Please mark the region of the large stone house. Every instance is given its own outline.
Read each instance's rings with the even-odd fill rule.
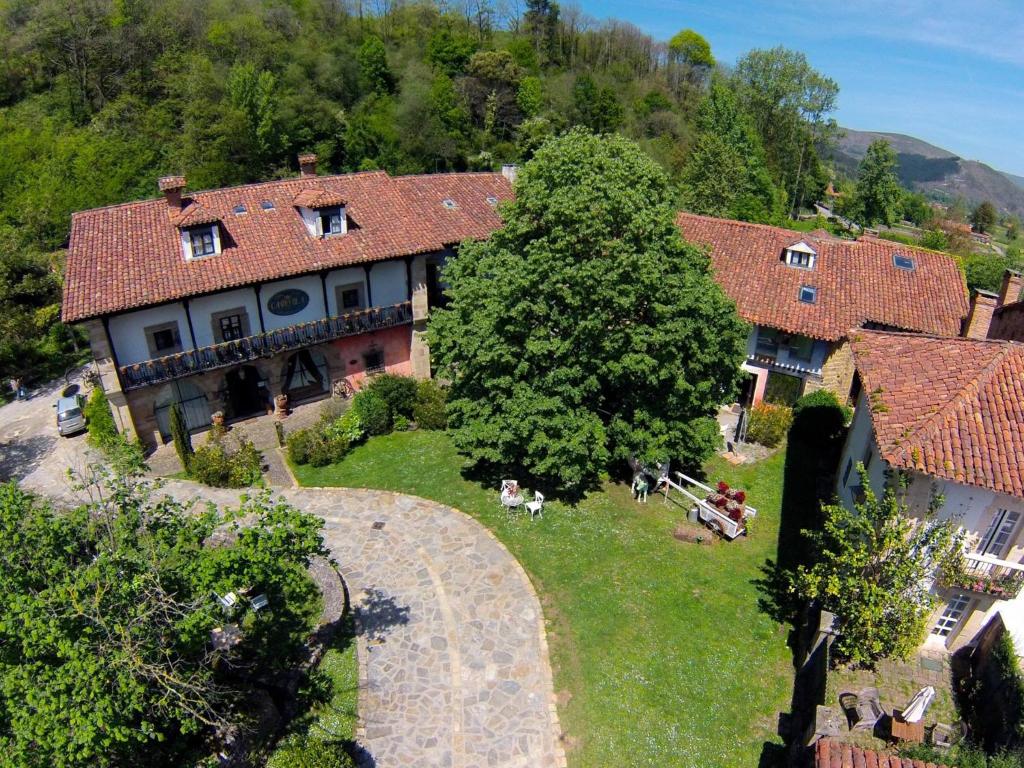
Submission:
[[[935,492],[945,499],[939,515],[957,518],[967,536],[967,578],[951,584],[939,574],[932,588],[943,602],[931,619],[927,647],[954,650],[970,642],[997,611],[1019,647],[1024,649],[1024,598],[1018,597],[1024,582],[1022,522],[1024,515],[1024,345],[1015,342],[862,331],[852,333],[851,345],[861,389],[839,467],[836,492],[843,503],[852,505],[864,489],[856,465],[863,462],[871,488],[878,494],[902,472],[909,482],[904,496],[912,514],[922,516]]]
[[[161,198],[78,212],[72,218],[63,303],[64,322],[84,324],[120,429],[133,431],[149,446],[169,438],[169,407],[180,402],[190,428],[201,429],[218,410],[230,420],[266,411],[282,393],[293,402],[326,396],[342,379],[356,387],[360,378],[379,370],[428,377],[431,365],[424,335],[429,308],[441,300],[440,268],[460,241],[486,237],[501,224],[495,206],[512,196],[511,184],[502,174],[487,173],[392,177],[383,172],[318,177],[314,155],[300,157],[300,177],[188,194],[184,177],[160,178]]]
[[[686,240],[708,247],[715,278],[735,304],[740,316],[752,324],[744,369],[749,375],[744,399],[746,405],[762,400],[791,401],[805,392],[827,387],[844,400],[856,398],[853,360],[847,339],[850,329],[863,327],[956,336],[962,332],[969,305],[964,280],[953,258],[947,255],[866,236],[855,241],[838,239],[826,232],[800,233],[782,228],[680,213],[676,220]]]

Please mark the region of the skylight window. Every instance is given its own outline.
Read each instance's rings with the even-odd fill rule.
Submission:
[[[458,207],[457,203],[451,198],[447,198],[442,201],[442,205],[447,209],[452,210]]]
[[[486,202],[493,207],[498,204],[498,199],[494,196],[486,196]]]
[[[817,287],[803,285],[800,288],[799,295],[799,299],[802,303],[815,304],[817,295]]]
[[[896,252],[893,256],[893,262],[895,267],[905,270],[913,270],[915,266],[913,258]]]
[[[273,202],[269,200],[263,200],[260,204],[261,210],[268,211],[275,210],[275,206]]]
[[[233,207],[233,213],[237,215],[247,214],[247,207],[243,204],[238,204]]]

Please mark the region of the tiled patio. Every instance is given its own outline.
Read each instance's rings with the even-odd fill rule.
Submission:
[[[928,685],[933,686],[937,694],[922,720],[927,729],[936,722],[951,725],[959,720],[954,703],[949,656],[943,653],[922,652],[906,661],[886,660],[879,662],[875,670],[860,669],[856,670],[840,668],[829,672],[825,705],[840,713],[839,696],[847,692],[855,693],[870,686],[879,690],[881,707],[890,717],[895,710],[902,710],[920,689]],[[851,731],[844,727],[834,740],[874,749],[883,747],[886,742],[867,731]]]

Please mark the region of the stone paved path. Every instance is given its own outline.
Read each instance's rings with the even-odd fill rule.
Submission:
[[[522,567],[482,525],[456,510],[418,498],[378,491],[343,489],[294,489],[280,492],[290,503],[325,518],[325,538],[349,586],[360,629],[360,742],[377,768],[470,768],[493,766],[512,768],[564,766],[540,604]],[[199,497],[223,504],[236,502],[237,492],[208,489],[188,483],[169,482],[165,489],[180,499]]]

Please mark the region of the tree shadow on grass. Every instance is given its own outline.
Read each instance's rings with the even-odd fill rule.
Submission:
[[[520,469],[505,467],[489,463],[480,462],[475,464],[470,464],[462,469],[461,474],[464,480],[479,486],[482,490],[494,493],[495,499],[499,498],[502,480],[513,479],[518,482],[520,489],[529,489],[529,496],[526,500],[532,500],[532,491],[540,491],[545,497],[545,501],[557,501],[574,507],[589,494],[601,490],[600,481],[596,479],[574,488],[562,488],[552,486],[549,481],[533,477]]]

